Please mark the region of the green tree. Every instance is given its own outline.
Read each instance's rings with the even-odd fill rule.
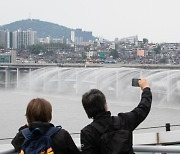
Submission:
[[[117,50],[116,49],[112,49],[110,52],[109,56],[113,56],[113,59],[117,59],[119,57],[118,54]]]
[[[144,38],[143,37],[143,42],[144,44],[148,43],[148,39]]]
[[[159,44],[155,49],[154,47],[155,54],[160,54],[161,50],[161,46]]]
[[[168,59],[167,58],[163,58],[159,60],[159,63],[164,63],[164,64],[168,63]]]
[[[87,56],[85,52],[82,52],[82,59],[87,59]]]
[[[33,54],[39,54],[41,52],[45,52],[45,49],[43,45],[37,44],[38,45],[33,45],[28,47],[29,51]]]

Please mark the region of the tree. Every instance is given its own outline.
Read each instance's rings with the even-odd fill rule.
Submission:
[[[164,63],[164,64],[168,63],[168,59],[167,58],[163,58],[159,60],[159,63]]]
[[[82,58],[83,60],[88,58],[87,57],[87,56],[85,52],[80,53],[82,54]]]
[[[161,48],[161,46],[159,44],[155,49],[154,47],[155,54],[160,54]]]
[[[117,59],[119,57],[118,54],[117,50],[116,49],[112,49],[110,52],[109,56],[113,56],[113,59]]]
[[[148,39],[144,38],[143,37],[143,42],[144,44],[148,43]]]
[[[29,51],[33,54],[39,54],[41,52],[45,52],[45,49],[43,45],[37,44],[38,45],[33,45],[28,47]]]

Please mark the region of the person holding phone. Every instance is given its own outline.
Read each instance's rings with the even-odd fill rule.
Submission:
[[[148,81],[145,79],[139,79],[135,81],[137,81],[140,88],[142,89],[142,93],[140,102],[132,111],[124,113],[118,113],[118,116],[114,117],[115,116],[111,116],[111,112],[109,111],[108,110],[107,104],[105,96],[100,90],[96,89],[92,89],[88,92],[85,93],[82,97],[82,104],[86,113],[88,117],[93,119],[93,122],[83,128],[80,135],[81,139],[81,149],[83,154],[99,154],[114,153],[133,154],[134,152],[132,146],[133,148],[132,141],[132,134],[134,130],[141,122],[145,120],[150,111],[152,102],[152,94],[149,85]],[[113,146],[111,147],[106,148],[104,145],[102,148],[102,136],[107,140],[107,138],[104,134],[109,132],[113,132],[115,130],[115,126],[114,122],[115,123],[119,130],[123,130],[127,135],[121,138],[125,141],[123,143],[122,140],[118,138],[114,139],[117,141],[116,144],[115,141],[111,138],[109,138],[109,141],[110,142],[106,141]],[[106,149],[112,149],[109,151],[103,151]],[[117,144],[118,140],[119,141],[122,143],[118,144]],[[111,140],[114,144],[113,143],[111,144]]]

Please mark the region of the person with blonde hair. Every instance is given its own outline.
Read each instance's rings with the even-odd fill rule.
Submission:
[[[42,137],[42,134],[47,134],[51,130],[56,129],[52,135],[53,136],[50,136],[52,142],[54,154],[60,154],[58,153],[65,154],[76,154],[80,153],[69,133],[64,129],[56,127],[51,123],[50,122],[52,118],[52,107],[50,103],[46,100],[42,98],[36,98],[31,100],[27,106],[26,113],[27,125],[21,127],[16,135],[11,142],[17,152],[21,152],[23,146],[27,137],[24,135],[27,132],[32,135],[32,134],[38,137]]]

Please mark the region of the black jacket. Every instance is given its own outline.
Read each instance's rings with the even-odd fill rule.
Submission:
[[[61,129],[51,137],[54,148],[54,150],[55,154],[79,154],[79,151],[76,146],[70,135],[66,130],[62,129]],[[21,131],[22,129],[27,128],[27,124],[19,129],[19,131],[11,142],[17,152],[19,152],[23,143],[25,139]],[[35,122],[30,124],[29,129],[32,130],[35,128],[39,128],[44,131],[47,131],[50,127],[54,127],[54,125],[50,123],[39,122]]]
[[[118,115],[120,119],[120,123],[121,129],[129,130],[131,134],[131,149],[132,147],[132,133],[135,128],[146,118],[151,108],[152,99],[152,95],[150,89],[151,88],[145,88],[143,91],[141,98],[141,100],[137,107],[135,108],[130,112],[123,113],[119,113]],[[99,150],[100,146],[100,138],[101,134],[90,124],[89,124],[81,130],[81,145],[82,153],[85,154],[100,154]],[[103,112],[96,115],[92,123],[97,123],[104,127],[104,129],[108,129],[109,127],[113,126],[113,119],[110,112],[108,110],[107,112]],[[133,153],[133,149],[131,150],[132,152],[130,153]]]

